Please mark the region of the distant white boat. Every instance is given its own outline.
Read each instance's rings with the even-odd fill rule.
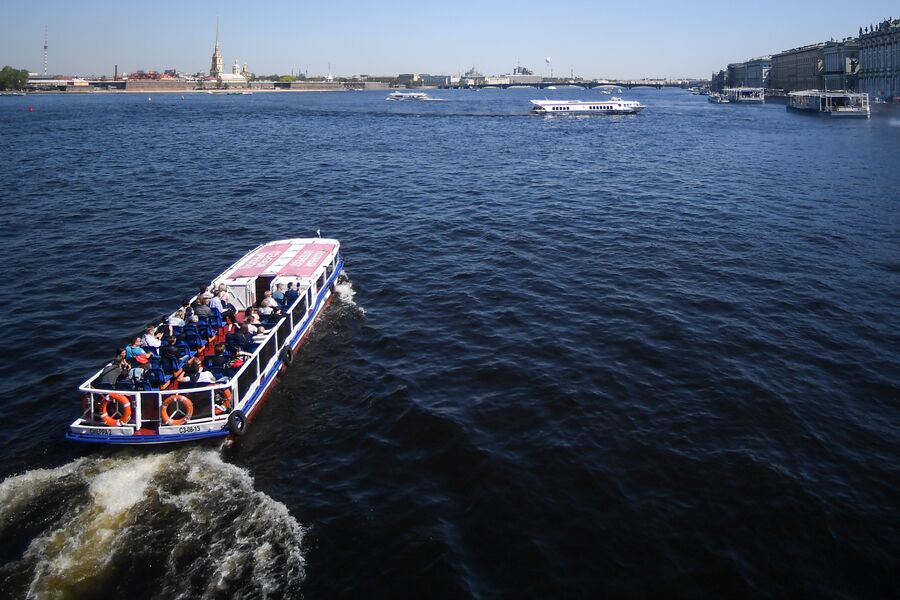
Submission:
[[[554,90],[558,89],[557,86],[549,86],[544,89],[550,90]]]
[[[538,114],[608,114],[612,115],[635,114],[643,110],[646,106],[636,101],[626,101],[616,97],[612,97],[608,100],[589,101],[569,100],[554,101],[548,100],[530,100],[533,106],[532,111]]]
[[[739,88],[724,88],[722,93],[733,103],[765,104],[765,88],[737,87]]]
[[[429,99],[429,97],[426,93],[418,92],[391,92],[386,98],[387,100],[402,101],[420,101]]]

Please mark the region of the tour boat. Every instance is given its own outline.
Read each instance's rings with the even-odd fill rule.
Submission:
[[[282,305],[282,316],[270,319],[264,333],[260,333],[243,349],[247,354],[237,356],[224,368],[208,367],[216,379],[215,383],[179,383],[187,359],[194,357],[206,365],[216,346],[225,342],[230,326],[215,309],[208,318],[200,318],[194,327],[186,323],[177,342],[187,354],[180,359],[159,356],[156,349],[147,347],[148,377],[140,383],[101,384],[100,380],[107,367],[96,372],[78,387],[82,397],[82,414],[70,426],[66,439],[82,442],[141,445],[181,442],[207,438],[243,435],[251,421],[257,416],[267,392],[273,387],[278,373],[292,363],[295,351],[334,296],[336,282],[344,266],[337,240],[318,237],[272,241],[250,251],[211,282],[213,290],[223,284],[239,316],[246,307],[256,306],[268,290],[276,290],[279,284],[296,291],[296,299]]]
[[[397,100],[401,101],[406,100],[406,101],[413,100],[425,100],[429,98],[426,93],[418,92],[392,92],[387,96],[386,100]]]
[[[532,111],[539,114],[611,114],[615,115],[626,114],[635,114],[647,107],[636,101],[626,101],[616,97],[612,97],[608,100],[587,101],[571,100],[530,100],[533,106]]]
[[[765,104],[765,88],[738,87],[736,88],[724,88],[722,94],[732,103]]]
[[[729,99],[726,95],[718,93],[710,93],[707,99],[709,103],[720,103],[718,104],[726,103],[730,103]]]
[[[805,111],[812,112],[834,117],[847,117],[870,118],[869,98],[867,93],[855,93],[840,91],[830,91],[809,90],[797,92],[790,92],[787,110]]]

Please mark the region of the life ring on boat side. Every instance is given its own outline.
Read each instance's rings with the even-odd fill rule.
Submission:
[[[103,423],[110,427],[119,427],[127,424],[130,419],[132,414],[131,403],[127,396],[116,393],[112,393],[105,396],[101,404],[99,416]],[[110,412],[111,405],[115,405],[114,411]]]
[[[293,359],[293,354],[289,346],[284,346],[281,350],[279,354],[280,358],[285,365],[285,366],[290,367],[292,363]]]
[[[175,426],[182,425],[190,420],[193,415],[193,405],[190,399],[180,394],[176,394],[166,399],[162,405],[161,417],[164,424],[168,426]],[[170,414],[170,406],[172,410]]]
[[[229,431],[236,436],[241,436],[246,432],[247,426],[247,419],[245,414],[240,410],[234,410],[229,414],[228,423],[227,423]]]
[[[232,407],[232,393],[230,389],[219,390],[215,395],[215,406],[214,411],[217,416],[230,412]]]

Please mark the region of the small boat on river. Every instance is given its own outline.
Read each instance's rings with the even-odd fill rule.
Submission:
[[[626,101],[614,96],[607,100],[584,101],[576,100],[530,100],[533,106],[532,111],[537,114],[606,114],[613,115],[636,114],[647,107],[636,101]]]
[[[252,419],[256,417],[266,394],[274,385],[278,372],[292,364],[295,351],[334,296],[336,282],[344,266],[337,240],[316,237],[273,241],[256,247],[211,281],[211,289],[224,289],[236,310],[234,316],[212,308],[196,312],[209,314],[181,326],[170,325],[182,355],[177,359],[160,347],[144,346],[145,353],[133,356],[131,366],[145,367],[145,376],[141,381],[104,383],[104,375],[113,363],[94,373],[78,387],[82,397],[82,413],[70,426],[66,439],[82,442],[141,445],[190,441],[206,438],[243,435]],[[281,283],[289,291],[280,305],[280,314],[262,315],[264,327],[252,338],[232,337],[241,324],[243,309],[255,306],[272,290],[278,290]],[[211,372],[206,378],[187,378],[186,372],[196,373],[197,369]],[[202,300],[195,296],[192,302],[206,303],[205,294]],[[222,347],[234,347],[234,352],[227,350],[222,354]]]
[[[832,91],[806,90],[808,91],[790,92],[789,97],[788,110],[811,112],[833,117],[843,117],[870,118],[870,112],[869,97],[867,93],[854,93],[842,91]]]
[[[387,100],[402,101],[420,101],[429,99],[429,97],[426,93],[418,92],[391,92],[386,98]]]

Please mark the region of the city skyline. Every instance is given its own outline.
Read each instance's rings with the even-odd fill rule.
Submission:
[[[405,0],[385,7],[353,2],[324,6],[281,2],[247,11],[238,2],[200,2],[186,6],[166,0],[157,4],[155,14],[103,0],[73,5],[55,1],[9,7],[0,31],[0,62],[35,72],[42,72],[44,30],[49,34],[49,74],[112,75],[115,64],[121,72],[173,69],[189,73],[208,71],[218,16],[221,46],[226,65],[238,60],[260,74],[306,71],[311,75],[387,75],[405,72],[453,74],[475,67],[486,75],[510,72],[518,63],[543,75],[577,75],[587,77],[707,77],[723,65],[815,42],[855,35],[859,28],[892,15],[890,3],[877,1],[852,5],[834,2],[807,2],[786,6],[767,0],[749,6],[731,7],[712,2],[697,2],[674,6],[655,0],[643,3],[639,12],[610,15],[593,2],[570,2],[564,12],[546,11],[540,3],[500,2],[487,6],[465,0],[455,3],[453,12]]]

